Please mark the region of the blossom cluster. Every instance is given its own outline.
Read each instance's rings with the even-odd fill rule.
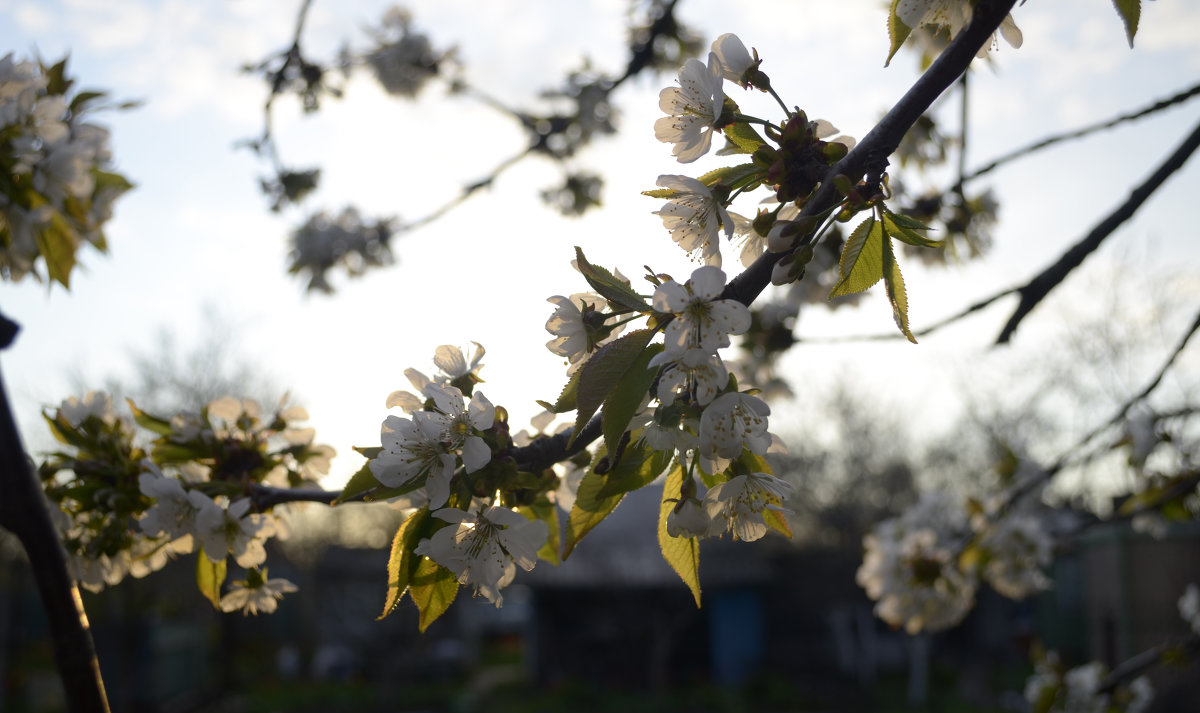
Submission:
[[[929,492],[900,516],[880,522],[864,539],[864,559],[855,578],[876,603],[875,614],[893,626],[902,626],[910,633],[942,630],[958,624],[971,609],[980,579],[987,582],[1001,595],[1019,599],[1044,589],[1050,584],[1041,569],[1050,563],[1052,543],[1039,518],[1019,511],[1001,516],[969,518],[961,500],[943,492]]]
[[[1144,713],[1153,701],[1154,690],[1148,678],[1140,676],[1107,692],[1101,692],[1108,671],[1104,664],[1095,661],[1069,669],[1065,668],[1056,653],[1051,652],[1036,663],[1035,672],[1026,682],[1025,697],[1033,710],[1042,713]]]
[[[282,405],[267,417],[255,400],[227,397],[211,402],[199,411],[181,411],[168,418],[153,416],[130,405],[132,419],[114,410],[110,395],[92,391],[83,398],[68,398],[47,418],[55,434],[68,448],[50,455],[38,470],[52,504],[79,584],[92,591],[120,582],[127,574],[138,578],[159,569],[176,556],[194,553],[222,574],[228,557],[248,574],[214,605],[253,613],[274,609],[275,595],[269,604],[260,597],[268,590],[278,595],[295,588],[284,580],[268,580],[259,569],[267,560],[266,542],[287,532],[280,508],[261,511],[254,503],[256,488],[309,486],[329,471],[333,448],[313,443],[314,430],[294,425],[309,418],[303,408]],[[139,426],[159,436],[148,446],[138,432]]]
[[[17,61],[11,53],[0,59],[0,174],[6,177],[0,184],[0,274],[15,282],[30,274],[42,279],[36,261],[42,257],[46,276],[67,286],[77,247],[86,242],[104,251],[103,225],[110,218],[114,200],[132,186],[121,176],[108,170],[111,160],[108,129],[85,120],[90,105],[103,97],[102,93],[84,91],[72,97],[68,94],[72,81],[65,77],[65,60],[50,68],[31,60]]]

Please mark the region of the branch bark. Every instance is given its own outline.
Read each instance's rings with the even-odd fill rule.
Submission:
[[[24,451],[3,383],[0,378],[0,525],[14,533],[26,551],[49,623],[57,665],[63,682],[69,710],[75,713],[110,713],[99,665],[79,590],[68,571],[66,556],[35,473]],[[13,324],[4,318],[5,325]]]

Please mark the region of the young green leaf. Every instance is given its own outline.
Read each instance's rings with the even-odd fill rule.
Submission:
[[[369,460],[351,477],[339,495],[332,504],[336,506],[380,487],[381,483],[376,479],[370,468]]]
[[[217,563],[212,562],[201,547],[197,552],[196,575],[198,588],[201,594],[212,603],[215,608],[220,608],[221,588],[226,578],[226,559],[222,559]]]
[[[761,146],[765,145],[765,141],[749,123],[739,122],[730,125],[724,128],[723,132],[725,136],[734,147],[733,153],[751,154]]]
[[[420,557],[412,553],[422,535],[430,516],[428,508],[422,508],[411,515],[400,525],[394,537],[387,567],[388,577],[388,590],[383,612],[377,619],[382,619],[392,613],[409,585],[413,572]]]
[[[852,233],[844,247],[840,262],[840,278],[829,294],[830,299],[841,296],[863,292],[871,287],[883,278],[883,245],[885,241],[881,224],[872,216],[863,221]]]
[[[575,502],[568,516],[566,527],[566,541],[561,559],[566,560],[577,545],[585,535],[611,513],[624,497],[624,492],[602,497],[600,492],[605,483],[606,477],[596,473],[593,464],[580,482]],[[598,452],[597,459],[603,456],[603,448]]]
[[[166,436],[172,433],[173,429],[169,421],[151,415],[138,408],[130,398],[126,400],[135,421],[138,425],[161,436]]]
[[[698,608],[701,604],[701,590],[698,576],[699,556],[699,544],[696,538],[672,537],[667,533],[667,518],[681,496],[683,477],[683,469],[677,465],[669,474],[663,489],[663,499],[661,503],[657,532],[658,541],[663,557],[689,588],[693,595]]]
[[[603,402],[602,419],[603,434],[608,451],[613,452],[631,420],[638,411],[658,370],[649,368],[648,363],[655,355],[663,349],[662,345],[654,344],[643,349],[614,388]]]
[[[652,312],[651,308],[639,294],[633,290],[630,285],[614,276],[611,272],[604,268],[590,264],[586,259],[581,249],[576,246],[577,266],[593,289],[612,303],[624,308],[644,314]]]
[[[781,511],[767,508],[763,510],[762,514],[764,522],[769,528],[790,539],[793,536],[789,526],[786,521],[786,519]]]
[[[79,242],[79,238],[60,213],[54,213],[46,227],[35,235],[39,251],[46,263],[48,277],[69,289],[70,274],[76,263],[75,255]]]
[[[916,340],[909,327],[907,297],[902,275],[894,254],[891,241],[884,238],[883,246],[884,280],[889,300],[893,308],[895,321],[900,330],[910,342],[915,344]]]
[[[550,412],[557,414],[565,413],[577,409],[577,392],[582,369],[577,369],[570,377],[567,383],[563,388],[557,400],[552,404],[546,401],[538,400],[537,403]]]
[[[641,329],[627,334],[597,350],[579,370],[580,376],[577,392],[577,417],[572,437],[581,432],[590,418],[604,402],[612,391],[618,387],[654,336],[655,330]]]
[[[742,165],[722,167],[708,172],[699,177],[699,181],[710,188],[719,184],[723,184],[733,190],[750,186],[752,184],[757,185],[765,173],[764,169],[753,163],[740,164]]]
[[[919,247],[940,247],[943,242],[930,240],[916,231],[925,231],[930,229],[921,222],[904,215],[894,213],[884,207],[883,219],[884,231],[887,236],[892,237],[907,244]]]
[[[619,462],[604,475],[604,481],[597,494],[597,498],[604,498],[629,492],[642,488],[657,478],[670,465],[672,454],[652,449],[644,445],[631,445],[626,448]]]
[[[1138,27],[1140,19],[1140,10],[1141,0],[1113,0],[1114,7],[1121,18],[1126,30],[1127,39],[1131,49],[1134,44],[1134,40]]]
[[[890,48],[885,63],[885,67],[889,65],[891,60],[907,38],[911,32],[911,29],[901,21],[897,15],[897,6],[901,0],[892,0],[888,15],[888,31],[890,42]]]
[[[409,583],[409,593],[419,612],[419,631],[424,633],[429,626],[449,608],[456,596],[459,584],[454,573],[427,558],[420,558],[420,562],[413,573]]]

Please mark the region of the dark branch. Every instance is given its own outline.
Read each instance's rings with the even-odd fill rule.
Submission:
[[[1170,175],[1180,168],[1200,145],[1200,124],[1161,166],[1142,184],[1133,190],[1128,200],[1092,229],[1090,233],[1070,249],[1056,262],[1019,289],[1020,301],[1015,311],[1001,331],[996,341],[997,344],[1008,342],[1022,320],[1089,255],[1124,222],[1131,218],[1144,203],[1166,180]]]
[[[68,572],[66,555],[33,469],[25,454],[5,390],[0,381],[0,525],[14,533],[26,551],[50,627],[56,661],[64,686],[69,710],[75,713],[109,713],[109,708],[94,646],[78,588]]]
[[[951,191],[961,190],[962,185],[989,173],[1004,164],[1064,141],[1082,138],[1099,131],[1115,127],[1126,122],[1136,120],[1184,102],[1191,98],[1200,94],[1200,83],[1173,96],[1156,102],[1136,111],[1120,115],[1111,119],[1068,132],[1048,137],[995,159],[981,168],[961,178],[957,185]]]
[[[914,331],[914,336],[921,337],[927,336],[968,316],[989,306],[993,303],[1002,298],[1017,292],[1017,288],[1009,288],[974,303],[966,308],[923,329]],[[908,340],[906,336],[896,331],[883,334],[865,335],[855,335],[839,337],[813,338],[797,338],[797,342],[829,344],[834,343],[872,341]]]

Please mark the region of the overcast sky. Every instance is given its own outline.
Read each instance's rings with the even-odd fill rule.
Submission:
[[[367,214],[418,218],[521,148],[524,137],[497,114],[432,87],[417,104],[393,101],[365,76],[348,84],[346,98],[305,117],[291,101],[279,102],[276,127],[286,164],[324,168],[323,187],[304,207],[272,215],[257,186],[267,167],[233,144],[260,132],[265,86],[237,69],[289,45],[297,1],[11,0],[0,7],[0,51],[56,59],[68,51],[79,85],[146,102],[137,110],[105,115],[118,167],[138,188],[120,201],[109,229],[110,256],[85,250],[70,293],[32,283],[0,285],[0,305],[24,330],[2,364],[29,443],[46,444],[38,410],[67,396],[73,372],[95,381],[128,371],[129,353],[149,349],[159,328],[170,328],[185,345],[202,339],[202,311],[211,304],[234,325],[233,358],[252,362],[309,409],[320,440],[339,449],[334,472],[345,475],[361,465],[350,445],[376,445],[387,393],[406,386],[405,367],[427,370],[437,345],[480,342],[487,347],[484,393],[514,414],[514,427],[537,411],[534,399],[554,399],[564,379],[560,361],[544,349],[550,295],[582,291],[587,285],[568,267],[576,244],[595,262],[637,276],[645,264],[684,278],[692,266],[651,213],[661,202],[638,195],[664,173],[700,174],[727,161],[714,155],[683,167],[653,135],[658,93],[674,76],[643,77],[618,91],[621,134],[582,153],[575,164],[605,174],[604,209],[572,221],[544,209],[536,194],[561,180],[554,166],[535,160],[522,163],[453,214],[396,242],[398,264],[355,281],[337,280],[337,296],[306,295],[301,282],[285,274],[287,232],[315,210],[357,205]],[[1147,4],[1135,49],[1130,51],[1109,0],[1030,0],[1013,14],[1025,37],[1021,50],[1002,45],[973,81],[970,166],[1055,131],[1067,130],[1170,95],[1200,78],[1200,4],[1173,0]],[[917,328],[1034,274],[1080,237],[1190,131],[1200,111],[1189,105],[1002,169],[991,179],[1003,206],[993,254],[977,264],[933,271],[905,262],[913,326]],[[885,11],[876,0],[839,3],[684,1],[681,16],[708,41],[729,30],[757,49],[783,98],[861,137],[917,76],[913,57],[904,53],[886,70]],[[624,65],[625,0],[488,2],[425,0],[408,4],[437,47],[456,45],[470,82],[515,105],[527,105],[586,58],[610,72]],[[917,418],[938,419],[931,409],[978,366],[981,381],[1012,352],[985,349],[1013,307],[1010,302],[923,344],[798,350],[790,362],[801,377],[796,404],[776,404],[776,432],[802,422],[804,391],[848,376],[888,400],[915,402]],[[1195,276],[1200,254],[1192,208],[1200,181],[1200,169],[1190,164],[1088,266],[1097,272],[1128,257]],[[309,53],[328,60],[346,40],[359,48],[388,3],[316,1],[303,40]],[[805,311],[800,334],[876,333],[893,328],[890,310],[877,296],[854,309]],[[1034,314],[1017,335],[1018,348],[1033,348],[1071,312],[1062,304]],[[1076,309],[1087,309],[1089,283],[1081,278],[1068,285]],[[771,104],[752,97],[743,105],[775,119]]]

